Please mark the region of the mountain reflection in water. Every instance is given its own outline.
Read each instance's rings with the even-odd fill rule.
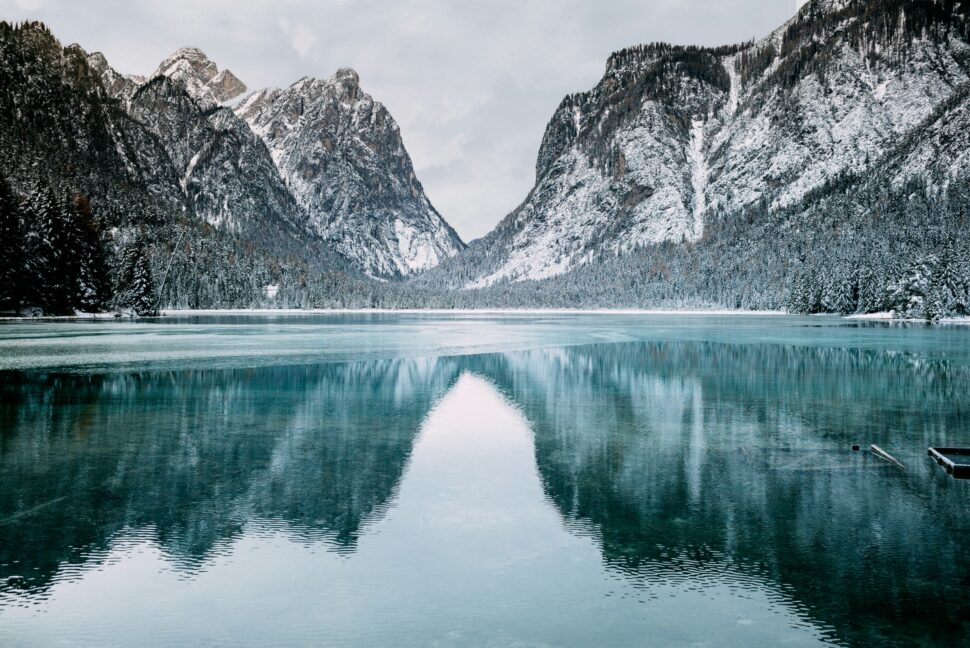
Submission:
[[[874,350],[683,341],[593,345],[486,355],[241,369],[95,374],[6,373],[0,383],[0,639],[7,645],[53,641],[69,628],[84,628],[80,642],[213,642],[375,644],[546,642],[556,644],[721,643],[956,643],[969,638],[970,486],[947,477],[925,458],[926,446],[966,443],[970,403],[970,371],[966,365]],[[873,442],[894,450],[906,472],[848,447]],[[100,611],[77,603],[83,597],[101,599]]]

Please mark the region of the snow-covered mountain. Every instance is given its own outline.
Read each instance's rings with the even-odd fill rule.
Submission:
[[[107,62],[101,53],[87,55],[89,68],[99,76],[106,92],[120,100],[128,116],[154,137],[156,142],[164,149],[184,200],[191,211],[206,224],[265,247],[270,253],[280,256],[302,256],[314,261],[329,261],[332,254],[322,240],[306,228],[304,213],[286,187],[264,145],[232,110],[217,103],[240,93],[245,87],[239,80],[226,84],[225,79],[236,79],[227,71],[222,72],[198,49],[182,47],[157,68],[162,72],[145,79],[120,75]]]
[[[226,105],[243,94],[247,86],[228,70],[222,70],[198,48],[182,47],[161,62],[153,74],[146,78],[120,75],[99,52],[86,57],[109,94],[121,100],[129,114],[154,134],[168,153],[182,189],[198,215],[209,224],[261,242],[279,229],[292,230],[298,237],[321,242],[352,267],[373,277],[404,277],[432,267],[463,250],[463,243],[430,203],[414,173],[396,123],[382,104],[360,90],[357,74],[343,69],[327,80],[303,79],[284,90],[272,89],[253,93],[233,111]]]
[[[192,47],[184,47],[179,49],[160,63],[152,76],[165,76],[182,85],[196,101],[207,107],[216,104],[229,101],[239,96],[248,88],[229,69],[219,70],[217,65],[207,57],[202,50]]]
[[[773,211],[794,205],[814,191],[842,177],[885,177],[886,186],[898,186],[931,170],[940,187],[967,180],[967,85],[970,79],[970,5],[963,0],[811,0],[788,22],[761,41],[718,48],[682,47],[660,44],[632,47],[611,55],[602,80],[592,90],[566,97],[549,123],[538,156],[535,186],[523,203],[489,235],[469,248],[460,262],[441,269],[457,278],[451,285],[482,286],[501,280],[540,279],[558,275],[597,259],[610,258],[641,246],[665,242],[677,244],[701,241],[712,222],[758,205]]]
[[[416,177],[398,127],[386,108],[361,89],[356,71],[342,68],[327,80],[305,78],[284,89],[267,89],[252,94],[235,110],[264,141],[288,187],[307,214],[309,228],[334,246],[337,252],[372,276],[406,276],[436,266],[439,262],[460,252],[464,246],[458,236],[432,206]]]
[[[395,284],[369,279],[401,277],[430,266],[463,246],[426,199],[415,177],[395,124],[383,107],[361,93],[343,121],[305,121],[284,147],[293,160],[305,155],[309,166],[301,171],[301,194],[292,191],[265,142],[226,104],[245,86],[194,48],[178,49],[150,78],[120,74],[101,53],[88,53],[79,45],[62,46],[46,26],[35,21],[15,25],[0,21],[0,184],[7,203],[3,215],[18,239],[38,240],[47,225],[58,233],[43,254],[68,259],[78,251],[57,246],[74,246],[77,221],[93,231],[90,259],[104,259],[105,272],[115,274],[129,251],[147,260],[158,286],[150,300],[185,307],[226,307],[264,304],[337,307],[374,304],[377,295],[396,295]],[[44,262],[31,259],[28,265],[20,259],[12,272],[28,275],[16,296],[0,297],[16,307],[24,299],[47,308],[46,286],[62,285],[37,276]],[[320,212],[308,209],[317,195],[338,205],[326,230]],[[315,175],[312,141],[329,141],[334,160],[319,159],[321,167]],[[74,293],[55,303],[59,313],[76,302]],[[108,289],[98,293],[101,306],[111,298]],[[323,166],[345,170],[340,174],[325,173]],[[74,274],[57,279],[74,285]]]

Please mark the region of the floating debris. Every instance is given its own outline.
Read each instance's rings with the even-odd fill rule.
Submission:
[[[898,461],[898,460],[875,444],[870,445],[871,452],[878,457],[895,465],[901,469],[906,470],[905,465]]]

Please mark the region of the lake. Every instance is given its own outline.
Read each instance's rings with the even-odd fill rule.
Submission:
[[[820,317],[487,314],[191,315],[140,321],[0,322],[0,643],[4,646],[294,646],[600,646],[957,645],[970,640],[970,481],[953,480],[925,455],[928,446],[970,445],[970,327],[908,326]],[[865,451],[873,442],[894,455],[904,470]]]

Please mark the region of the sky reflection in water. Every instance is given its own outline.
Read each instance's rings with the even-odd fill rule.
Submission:
[[[190,323],[118,325],[46,324],[0,336],[32,370],[0,374],[0,641],[3,645],[104,644],[425,644],[682,645],[706,641],[718,645],[956,643],[966,639],[970,488],[943,475],[924,455],[927,445],[970,443],[970,368],[967,331],[844,326],[837,320],[676,320],[544,318],[540,321],[395,317],[373,320],[222,321],[244,353],[214,355]],[[113,361],[76,351],[78,335],[92,348],[135,336],[167,336],[164,328],[185,336],[167,356]],[[905,473],[848,445],[880,443],[908,465]],[[266,362],[310,341],[296,365]],[[367,339],[369,360],[341,362]]]

